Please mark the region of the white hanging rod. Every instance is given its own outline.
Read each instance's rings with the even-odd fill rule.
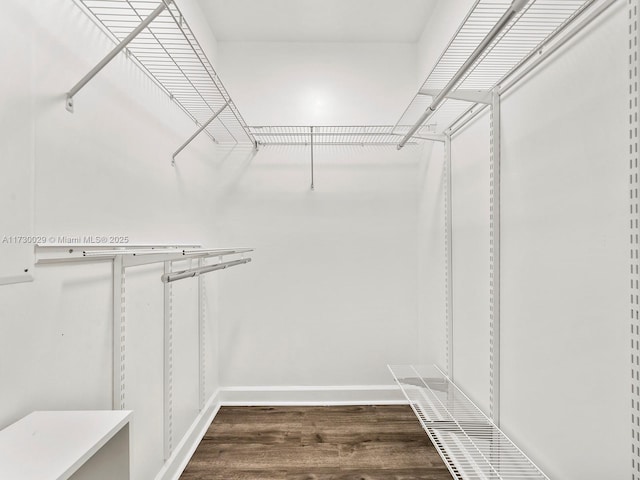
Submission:
[[[75,85],[68,91],[66,98],[66,109],[73,114],[73,97],[108,64],[134,39],[156,18],[174,1],[172,0],[162,0],[156,9],[146,17],[137,27],[110,52],[91,70]]]
[[[175,157],[197,136],[212,122],[220,115],[229,104],[229,101],[226,101],[224,105],[217,110],[205,123],[201,125],[195,133],[187,140],[173,153],[172,158],[171,165],[175,167]]]
[[[496,24],[480,43],[465,62],[458,70],[441,91],[433,99],[431,104],[402,139],[396,148],[400,149],[403,148],[416,132],[435,112],[440,105],[478,59],[483,54],[485,50],[516,15],[527,3],[530,0],[513,0],[507,11],[503,15]]]
[[[220,270],[250,262],[251,258],[242,259],[225,262],[213,265],[180,271],[172,273],[164,274],[160,277],[163,283],[168,283],[182,279],[194,277],[214,271]]]

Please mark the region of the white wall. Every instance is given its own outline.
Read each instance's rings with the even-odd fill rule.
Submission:
[[[426,143],[420,166],[418,241],[418,323],[420,343],[419,364],[430,365],[435,364],[445,371],[447,367],[446,354],[446,307],[445,268],[447,261],[445,253],[445,231],[446,223],[444,199],[445,193],[444,143]]]
[[[416,45],[407,43],[339,43],[219,42],[219,58],[220,72],[230,93],[248,122],[253,125],[393,125],[401,114],[408,99],[415,93],[416,72]]]
[[[216,217],[225,243],[256,246],[250,280],[239,271],[229,273],[229,290],[221,290],[222,322],[220,326],[221,381],[228,386],[334,386],[391,384],[385,364],[415,362],[419,357],[416,278],[419,170],[420,148],[408,148],[399,153],[394,147],[315,147],[315,191],[310,191],[309,149],[305,147],[263,147],[252,159],[244,152],[231,152],[225,163],[244,165],[236,169],[237,182],[220,199]],[[220,74],[249,124],[390,124],[400,115],[403,101],[415,83],[415,46],[407,44],[219,43]]]
[[[457,385],[487,414],[489,410],[489,351],[490,345],[489,312],[489,242],[490,198],[489,193],[490,167],[489,116],[484,113],[467,126],[465,130],[453,137],[451,144],[452,180],[452,248],[453,262],[452,267],[453,305],[453,376]]]
[[[18,22],[9,22],[0,34],[0,39],[5,45],[13,43],[23,45],[21,49],[3,48],[0,54],[0,62],[4,65],[10,66],[10,74],[0,76],[0,90],[6,92],[13,92],[12,96],[3,97],[0,120],[0,159],[2,163],[3,173],[0,179],[0,214],[3,230],[0,234],[0,281],[14,281],[21,276],[29,280],[33,264],[30,246],[13,243],[13,236],[31,235],[33,231],[33,192],[34,140],[33,101],[32,82],[24,80],[33,78],[33,65],[31,59],[33,55],[33,46],[31,40],[32,30],[22,28],[24,13],[17,11]]]
[[[3,3],[4,14],[0,19],[0,36],[5,46],[0,53],[2,64],[15,65],[2,84],[2,126],[0,137],[2,169],[9,172],[16,163],[33,161],[36,170],[27,183],[26,207],[3,213],[0,234],[77,235],[129,235],[131,243],[200,243],[210,246],[218,245],[214,226],[201,220],[211,211],[210,181],[216,169],[214,145],[204,137],[183,152],[177,169],[170,166],[171,154],[194,130],[194,124],[132,63],[121,54],[75,97],[75,114],[68,113],[64,106],[65,93],[114,46],[72,1],[50,0],[27,2],[12,0]],[[110,409],[112,392],[112,273],[109,263],[96,264],[35,266],[33,283],[0,286],[0,428],[35,410],[60,409]],[[128,312],[126,407],[135,409],[132,429],[133,479],[152,479],[163,464],[161,411],[162,347],[162,297],[161,268],[129,271],[126,297]],[[193,418],[193,390],[198,378],[197,370],[187,379],[184,365],[176,364],[176,381],[185,394],[175,396],[176,427],[174,444]],[[193,307],[183,308],[183,293],[177,292],[174,318],[177,323],[175,357],[182,358],[198,349],[193,343],[194,327]],[[208,394],[218,388],[217,367],[208,353]],[[215,331],[215,282],[210,282],[208,330]],[[13,231],[25,216],[34,218],[33,232]],[[206,51],[214,52],[215,44],[200,38]],[[215,351],[214,335],[208,334],[208,350]],[[35,182],[35,196],[30,189],[30,182]],[[13,256],[13,251],[5,249],[3,255]],[[33,244],[27,247],[33,257]]]
[[[590,478],[627,478],[630,466],[629,363],[629,261],[628,120],[627,5],[617,4],[594,26],[574,40],[570,47],[503,99],[502,219],[502,371],[502,426],[538,462],[550,477],[571,480]]]
[[[221,234],[225,243],[255,246],[250,279],[239,269],[229,272],[228,281],[221,291],[221,381],[228,386],[325,386],[390,384],[386,363],[414,363],[418,358],[416,280],[418,183],[417,178],[419,151],[410,147],[398,153],[394,147],[318,147],[316,151],[316,191],[309,191],[308,148],[271,146],[262,148],[233,190],[222,200],[217,214],[225,224]]]

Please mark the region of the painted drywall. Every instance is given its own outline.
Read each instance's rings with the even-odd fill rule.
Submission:
[[[489,114],[483,114],[467,126],[465,130],[453,137],[451,144],[452,184],[452,246],[453,262],[452,266],[453,306],[453,375],[455,383],[487,414],[489,409],[489,352],[490,342],[489,319],[489,271],[490,197],[489,193],[490,171]]]
[[[440,142],[425,144],[423,157],[420,162],[418,241],[418,322],[420,344],[419,349],[419,363],[426,365],[436,364],[445,372],[447,367],[446,356],[446,304],[445,275],[446,260],[445,251],[445,182],[444,143]]]
[[[315,191],[310,190],[310,148],[303,146],[270,146],[254,154],[240,150],[227,154],[224,175],[236,179],[221,194],[215,216],[223,242],[254,247],[251,278],[243,277],[241,269],[229,273],[229,290],[222,286],[220,335],[221,381],[225,386],[330,386],[391,384],[385,364],[415,362],[419,357],[417,310],[417,229],[420,146],[398,152],[395,147],[351,146],[317,146],[315,152]],[[415,47],[407,44],[219,43],[220,74],[249,124],[389,124],[399,117],[402,100],[415,82]]]
[[[573,40],[572,44],[503,99],[502,212],[502,328],[501,397],[502,427],[554,478],[573,480],[589,478],[627,478],[630,469],[629,356],[629,258],[628,123],[627,6],[618,2],[593,26]]]
[[[340,43],[219,42],[218,51],[220,72],[230,93],[250,125],[384,125],[395,124],[409,98],[415,93],[416,65],[416,45],[409,43],[362,43],[358,44]]]
[[[171,153],[197,128],[141,70],[121,54],[76,95],[74,115],[64,110],[65,93],[114,46],[74,2],[50,0],[29,2],[5,1],[0,27],[6,47],[1,55],[14,65],[11,82],[3,82],[2,99],[4,123],[15,117],[15,128],[1,130],[3,150],[1,160],[7,172],[12,162],[33,160],[35,192],[19,207],[2,216],[2,234],[29,234],[11,228],[34,219],[33,233],[51,238],[91,235],[125,235],[131,243],[198,243],[217,247],[215,226],[201,220],[212,210],[209,179],[217,169],[214,144],[206,138],[198,139],[180,155],[177,168],[170,167]],[[0,381],[4,388],[0,401],[0,428],[35,410],[60,409],[110,409],[112,405],[112,272],[109,262],[102,263],[35,266],[33,283],[0,286]],[[132,479],[152,479],[164,463],[162,448],[162,298],[161,267],[128,270],[125,292],[127,316],[125,406],[134,409],[132,436]],[[174,445],[195,417],[198,372],[189,368],[199,345],[195,344],[193,292],[184,285],[177,288],[174,305],[176,378],[181,393],[174,396],[175,426]],[[216,282],[210,281],[207,288],[207,391],[210,396],[218,387],[215,334]],[[215,41],[205,36],[199,39],[208,53],[215,52]],[[188,9],[196,4],[184,1],[180,4]],[[27,246],[33,259],[33,244]],[[23,152],[19,160],[12,152]]]
[[[255,247],[250,276],[243,275],[243,266],[229,272],[221,291],[220,356],[221,382],[226,386],[330,386],[391,384],[391,379],[385,365],[416,362],[419,357],[416,280],[419,147],[408,147],[399,153],[394,147],[317,147],[315,164],[315,191],[310,190],[308,147],[273,146],[263,148],[251,160],[243,175],[221,201],[216,215],[224,226],[220,234],[224,242]]]
[[[0,282],[14,280],[18,277],[27,278],[33,266],[31,249],[22,237],[33,234],[33,197],[34,135],[32,82],[24,80],[33,78],[32,47],[31,38],[34,32],[29,28],[22,28],[24,14],[19,10],[14,12],[10,5],[6,15],[17,14],[17,22],[7,22],[6,27],[0,33],[0,39],[3,45],[24,45],[21,49],[3,48],[0,54],[0,65],[10,65],[11,74],[0,76],[0,91],[11,92],[11,96],[4,96],[0,115],[0,159],[4,172],[0,178],[0,216],[3,226],[0,236]]]

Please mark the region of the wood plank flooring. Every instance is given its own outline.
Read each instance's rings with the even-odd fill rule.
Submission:
[[[409,406],[394,405],[389,406],[289,407],[222,407],[212,423],[183,474],[181,480],[450,480],[451,476]]]

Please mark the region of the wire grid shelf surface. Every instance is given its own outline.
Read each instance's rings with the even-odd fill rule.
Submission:
[[[550,480],[533,463],[528,457],[509,440],[504,433],[491,422],[470,399],[435,366],[389,366],[391,372],[450,471],[455,479],[474,480],[502,480],[529,479]]]
[[[530,0],[487,48],[453,89],[473,91],[485,91],[493,88],[538,50],[547,40],[566,26],[595,0]],[[478,0],[421,87],[419,91],[439,91],[443,89],[511,5],[512,0]],[[437,131],[442,132],[468,110],[475,103],[468,101],[446,99],[429,120],[437,125]],[[432,102],[433,96],[418,92],[413,99],[399,120],[398,125],[414,125]]]
[[[216,111],[228,103],[228,107],[205,129],[206,133],[217,143],[255,143],[241,115],[175,3],[168,0],[75,0],[102,28],[118,44],[163,2],[166,7],[156,19],[129,43],[126,51],[147,74],[199,125],[205,124]]]
[[[250,126],[249,130],[260,145],[310,145],[313,138],[313,145],[397,145],[402,135],[411,127],[407,126],[395,127],[391,125],[368,125],[365,126]],[[413,143],[423,139],[420,135],[430,135],[434,133],[430,124],[420,128],[414,137]]]

